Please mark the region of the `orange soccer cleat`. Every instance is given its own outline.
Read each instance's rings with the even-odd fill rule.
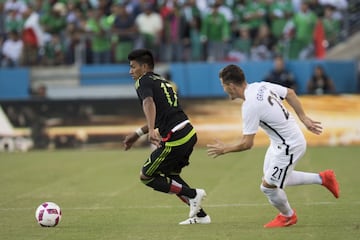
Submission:
[[[294,212],[292,216],[291,217],[287,217],[283,215],[279,214],[273,220],[263,226],[266,228],[272,228],[283,227],[287,227],[293,225],[297,223],[297,216],[295,210],[293,210]]]
[[[324,171],[319,173],[320,176],[322,180],[322,185],[328,189],[334,196],[335,198],[339,198],[339,194],[340,190],[339,189],[339,185],[336,179],[336,178],[335,174],[333,170],[326,170]]]

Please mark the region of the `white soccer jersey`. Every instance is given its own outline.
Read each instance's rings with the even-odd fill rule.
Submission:
[[[287,149],[290,149],[297,146],[305,144],[304,136],[295,120],[282,103],[282,99],[286,97],[288,89],[282,86],[266,82],[255,82],[257,83],[248,84],[245,90],[245,100],[242,106],[243,130],[243,135],[255,134],[258,130],[259,125],[263,129],[270,138],[272,144],[281,145],[286,145]]]

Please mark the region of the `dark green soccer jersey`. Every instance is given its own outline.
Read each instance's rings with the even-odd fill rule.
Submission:
[[[135,86],[138,97],[141,102],[147,97],[152,97],[155,103],[156,109],[156,113],[155,128],[158,128],[161,136],[164,137],[169,133],[174,126],[183,121],[188,119],[188,118],[179,105],[177,95],[172,86],[171,83],[159,75],[152,72],[149,72],[136,81]]]

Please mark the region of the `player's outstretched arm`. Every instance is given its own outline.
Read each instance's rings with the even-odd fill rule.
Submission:
[[[294,110],[296,113],[298,117],[306,127],[307,129],[313,133],[318,135],[322,133],[322,129],[321,122],[312,120],[312,119],[307,116],[304,111],[301,103],[294,90],[288,88],[288,92],[286,98],[286,99],[289,104]]]
[[[223,142],[216,139],[214,144],[207,144],[207,148],[208,148],[207,152],[209,156],[215,158],[221,155],[231,152],[237,152],[246,150],[251,149],[252,145],[253,146],[255,134],[250,134],[252,135],[243,135],[241,139],[239,141],[232,144],[227,144]]]

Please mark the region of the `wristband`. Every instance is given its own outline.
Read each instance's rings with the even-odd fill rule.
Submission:
[[[143,134],[144,136],[144,133],[141,127],[139,128],[135,131],[138,136],[141,137]]]

